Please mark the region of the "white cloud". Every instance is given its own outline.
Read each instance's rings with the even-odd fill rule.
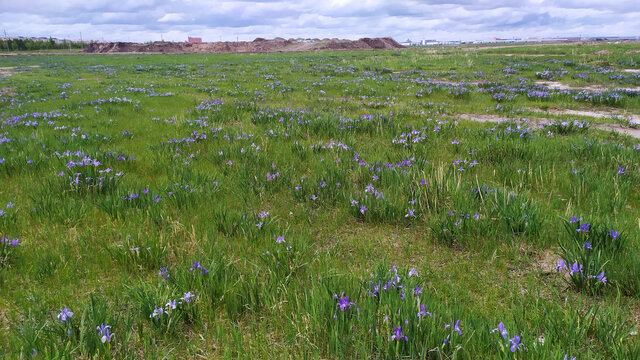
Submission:
[[[184,41],[187,35],[202,36],[204,41],[233,40],[251,40],[256,37],[322,37],[357,38],[363,36],[391,36],[399,40],[433,38],[442,40],[465,39],[489,39],[494,36],[502,37],[517,36],[626,35],[640,35],[639,8],[636,4],[637,0],[442,0],[324,0],[122,0],[61,0],[54,2],[42,0],[29,0],[29,6],[12,1],[0,1],[0,19],[9,36],[50,36],[62,38],[78,38],[81,31],[85,39],[136,41],[159,40],[162,33],[167,40]]]
[[[159,22],[179,22],[184,18],[184,14],[178,13],[168,13],[166,14],[157,20]]]

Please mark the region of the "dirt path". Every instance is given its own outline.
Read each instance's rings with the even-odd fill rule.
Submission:
[[[619,118],[626,119],[633,122],[640,123],[640,115],[630,114],[623,114],[612,112],[599,111],[579,110],[563,109],[555,108],[551,108],[546,111],[538,108],[526,108],[528,110],[536,112],[548,113],[558,115],[571,115],[591,117],[598,118],[605,118],[610,119]]]
[[[581,90],[596,91],[617,90],[636,91],[640,91],[640,87],[630,88],[615,87],[611,88],[604,87],[602,86],[592,85],[581,87],[576,87],[565,84],[555,81],[536,81],[536,84],[547,87],[550,89],[559,90]]]
[[[2,77],[6,77],[10,76],[14,74],[16,69],[23,68],[38,68],[41,66],[37,65],[32,65],[28,66],[22,66],[4,67],[0,67],[0,78]]]
[[[566,56],[563,54],[527,54],[507,53],[504,54],[500,53],[488,53],[484,55],[488,55],[500,56],[511,57],[517,56],[528,57],[553,57]]]
[[[528,118],[507,118],[502,116],[490,114],[460,114],[455,116],[461,119],[483,123],[500,123],[508,121],[514,121],[520,123],[529,123],[533,125],[536,125],[548,123],[555,121],[554,119],[542,118],[526,119]],[[596,129],[615,132],[627,135],[635,138],[640,139],[640,129],[629,128],[616,124],[592,124],[591,127]]]
[[[10,97],[16,96],[15,95],[15,87],[7,87],[5,88],[0,88],[0,96],[2,96],[6,95]]]
[[[597,129],[615,132],[624,134],[635,138],[640,139],[640,129],[628,128],[626,128],[616,124],[597,124],[591,126]]]

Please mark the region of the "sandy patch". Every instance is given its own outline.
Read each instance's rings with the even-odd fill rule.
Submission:
[[[565,56],[561,54],[515,54],[511,53],[503,54],[495,53],[497,54],[486,54],[489,55],[499,55],[507,57],[521,56],[524,57],[544,57],[561,56]]]
[[[593,127],[600,130],[611,131],[623,134],[630,136],[634,138],[640,139],[640,129],[628,128],[615,124],[598,124],[596,125],[592,125],[592,128]]]
[[[458,118],[471,121],[485,123],[500,123],[510,121],[518,121],[518,119],[512,119],[506,118],[502,116],[490,114],[460,114],[455,116]]]
[[[38,68],[41,66],[37,65],[33,65],[29,66],[22,66],[4,67],[0,67],[0,77],[6,77],[10,76],[14,74],[16,70],[19,70],[23,68]]]
[[[640,91],[640,87],[630,88],[614,87],[610,88],[602,86],[592,85],[581,87],[576,87],[565,84],[555,81],[536,81],[536,85],[544,86],[554,90],[577,90],[598,91],[615,90],[636,91]]]
[[[634,73],[640,73],[640,69],[622,69],[623,72]]]
[[[500,115],[488,114],[460,114],[455,116],[458,118],[471,121],[483,123],[501,123],[510,121],[537,126],[538,125],[558,121],[554,119],[542,118],[526,119],[528,118],[506,118]],[[640,139],[640,129],[629,128],[616,124],[593,124],[589,127],[601,130],[616,132]],[[568,114],[584,116],[590,116],[585,114],[590,114],[603,115],[603,113],[584,111],[579,111],[563,109],[548,110],[548,113],[555,114]],[[543,110],[537,109],[529,109],[533,111],[544,112]],[[610,118],[615,115],[608,114],[607,117]],[[632,115],[639,119],[640,119],[639,115]],[[591,116],[593,117],[605,117],[605,116]]]
[[[608,55],[612,54],[612,52],[608,50],[601,50],[596,52],[592,55]]]
[[[528,110],[538,112],[543,112],[558,115],[570,115],[591,117],[598,118],[620,119],[624,119],[638,123],[640,123],[640,115],[630,114],[624,114],[612,112],[599,111],[579,110],[563,109],[555,108],[551,108],[545,111],[541,109],[535,108],[527,108]]]
[[[4,95],[11,97],[15,96],[15,87],[8,87],[4,88],[0,88],[0,96],[6,96]]]

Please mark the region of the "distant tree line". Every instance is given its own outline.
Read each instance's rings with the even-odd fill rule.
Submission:
[[[85,47],[85,42],[69,41],[65,40],[58,42],[51,38],[47,40],[34,39],[24,38],[26,39],[18,38],[12,39],[4,39],[0,40],[0,51],[29,51],[36,50],[59,49],[67,49],[72,48],[76,49]]]

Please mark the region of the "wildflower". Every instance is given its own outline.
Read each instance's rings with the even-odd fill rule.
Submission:
[[[421,294],[422,290],[420,287],[421,286],[416,286],[416,287],[413,291],[415,295],[417,295]]]
[[[461,329],[459,328],[459,324],[460,320],[457,320],[454,326],[454,330],[460,335],[462,335]]]
[[[416,218],[415,212],[414,214],[415,210],[413,209],[408,209],[408,213],[406,215],[405,213],[405,218],[412,217]]]
[[[583,247],[587,249],[588,250],[593,250],[593,249],[590,243],[588,242],[590,241],[586,241],[583,245]]]
[[[159,319],[164,312],[164,310],[162,307],[158,308],[157,306],[154,306],[154,310],[153,312],[150,316],[150,318],[154,318]]]
[[[403,339],[406,341],[408,341],[408,339],[402,332],[401,326],[397,327],[394,327],[394,333],[391,337],[391,340],[399,340]]]
[[[459,328],[459,324],[460,320],[458,320],[454,323],[456,324],[447,324],[445,325],[445,329],[446,329],[453,326],[454,331],[455,331],[460,335],[462,335],[461,329]]]
[[[569,220],[570,223],[577,223],[581,221],[582,219],[582,217],[579,218],[575,217],[570,217]]]
[[[598,275],[592,277],[595,278],[602,282],[604,285],[607,281],[607,279],[603,271]]]
[[[617,174],[620,175],[625,175],[625,169],[623,167],[619,167],[618,172]]]
[[[417,313],[417,317],[420,318],[422,318],[428,315],[433,317],[433,314],[427,311],[426,310],[424,304],[421,304],[420,307],[421,311]]]
[[[414,276],[418,277],[418,272],[414,269],[416,268],[411,268],[408,275],[410,277]]]
[[[614,230],[611,230],[606,234],[612,237],[614,241],[615,240],[616,240],[619,235],[619,232]]]
[[[564,260],[559,260],[557,266],[556,264],[556,269],[557,271],[561,271],[565,269],[566,269],[566,264]]]
[[[334,298],[338,300],[337,306],[340,310],[341,311],[347,311],[351,306],[355,306],[356,304],[352,302],[350,302],[348,297],[344,296],[339,297],[337,294],[334,294]],[[345,293],[341,294],[344,295],[344,294]]]
[[[513,338],[509,339],[510,345],[511,343],[510,350],[511,352],[515,352],[518,349],[524,345],[521,342],[521,338],[517,335],[516,334]]]
[[[197,269],[201,270],[202,274],[205,275],[209,272],[201,265],[199,261],[194,261],[192,266],[190,269],[190,271],[199,270]]]
[[[168,309],[166,310],[172,309],[170,310],[176,309],[176,300],[169,300],[167,304],[164,306]]]
[[[281,235],[277,237],[276,242],[279,244],[286,242],[285,241],[284,237]]]
[[[502,322],[501,321],[498,325],[498,327],[492,330],[491,329],[491,333],[498,331],[503,338],[504,339],[506,339],[508,337],[508,333]]]
[[[361,215],[362,214],[364,215],[366,210],[368,209],[364,206],[366,205],[362,205],[360,208]]]
[[[162,277],[162,280],[168,280],[169,276],[170,276],[167,269],[164,267],[162,267],[159,271],[159,276]]]
[[[64,324],[68,321],[70,320],[73,315],[73,311],[72,313],[66,306],[64,308],[60,308],[60,312],[57,316],[58,319],[60,319],[61,323]]]
[[[570,357],[569,359],[568,354],[565,354],[564,358],[562,359],[565,360],[576,360],[576,357]]]
[[[583,266],[580,264],[579,266],[576,261],[575,263],[571,265],[570,270],[570,276],[572,276],[575,274],[573,273],[578,273],[582,274]]]
[[[575,230],[578,232],[589,233],[589,229],[590,225],[589,223],[582,223],[579,228]]]
[[[194,293],[193,295],[190,291],[183,294],[185,295],[180,299],[183,300],[185,303],[190,304],[194,296]]]
[[[99,332],[99,336],[101,336],[101,340],[103,344],[104,343],[108,341],[112,338],[113,334],[111,334],[109,329],[112,327],[108,325],[105,326],[103,323],[101,325],[96,328]]]

